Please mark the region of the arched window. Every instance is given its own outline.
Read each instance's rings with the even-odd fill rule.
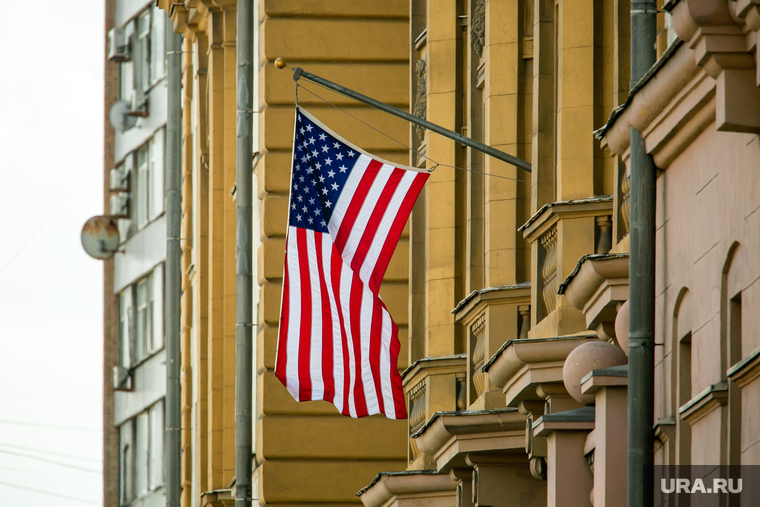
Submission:
[[[674,464],[687,465],[691,464],[691,427],[686,421],[681,419],[679,409],[692,399],[692,349],[691,345],[692,327],[691,304],[690,293],[687,288],[682,288],[676,300],[673,313],[672,350],[673,359],[672,366],[672,388],[671,392],[673,413],[676,419],[676,459]]]
[[[742,404],[741,389],[739,385],[726,375],[744,358],[742,329],[743,315],[743,288],[745,279],[742,275],[742,250],[739,243],[734,242],[729,249],[722,272],[721,301],[721,360],[721,380],[728,382],[728,409],[723,423],[727,431],[727,449],[725,455],[720,457],[731,465],[739,465],[741,452],[741,432]]]

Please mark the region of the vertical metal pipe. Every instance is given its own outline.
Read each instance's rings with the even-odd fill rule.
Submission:
[[[253,54],[253,0],[237,0],[237,85],[236,102],[237,106],[236,125],[236,341],[235,468],[236,480],[235,507],[250,507],[252,499],[252,385],[253,379],[252,314],[252,168]]]
[[[167,18],[166,33],[166,51],[168,82],[166,142],[166,157],[165,192],[167,232],[166,285],[165,317],[166,335],[166,373],[167,377],[166,394],[166,444],[165,448],[166,468],[166,507],[180,507],[182,486],[181,479],[181,389],[180,380],[181,357],[180,340],[181,328],[180,313],[181,279],[181,155],[182,140],[181,135],[181,106],[182,96],[181,72],[182,40],[181,35],[174,33],[171,19]]]
[[[631,208],[630,247],[630,310],[629,333],[628,440],[628,487],[627,491],[628,507],[650,507],[653,503],[653,481],[652,468],[647,466],[653,464],[654,381],[655,244],[656,170],[652,155],[647,154],[641,133],[631,126],[630,137]],[[631,90],[656,61],[656,0],[633,1],[631,3]]]

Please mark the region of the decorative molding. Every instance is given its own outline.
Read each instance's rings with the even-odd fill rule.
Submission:
[[[421,59],[416,63],[415,72],[417,77],[416,88],[416,93],[413,110],[413,114],[419,118],[426,120],[427,118],[427,102],[426,104],[427,93],[426,80],[427,76],[426,61]],[[425,129],[419,126],[415,126],[415,131],[420,142],[423,142],[425,138]]]
[[[473,11],[473,15],[471,25],[471,34],[473,47],[479,58],[482,58],[485,44],[485,0],[477,0]]]

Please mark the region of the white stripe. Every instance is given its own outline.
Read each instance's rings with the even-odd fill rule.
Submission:
[[[299,387],[298,372],[298,356],[299,352],[301,305],[299,261],[297,243],[297,233],[296,228],[291,226],[288,230],[287,249],[287,263],[289,282],[289,317],[286,347],[286,385],[288,390],[294,398],[298,400]]]
[[[379,413],[378,393],[376,391],[373,375],[370,364],[370,352],[373,309],[373,292],[365,285],[362,286],[362,297],[360,317],[361,341],[360,340],[361,352],[361,374],[368,414],[371,415]]]
[[[322,337],[323,333],[322,324],[322,303],[319,279],[319,268],[316,253],[315,234],[314,230],[306,229],[306,237],[307,251],[309,266],[309,275],[311,290],[311,328],[310,351],[310,374],[312,389],[311,400],[322,400],[324,396],[324,384],[322,376]]]
[[[366,257],[360,269],[359,276],[364,283],[369,283],[379,256],[385,244],[389,231],[395,220],[401,206],[416,176],[416,174],[406,170],[391,199],[380,223],[377,231],[368,250]]]
[[[382,335],[380,353],[380,369],[381,387],[385,413],[388,418],[395,419],[396,417],[391,378],[392,367],[391,363],[390,346],[392,334],[391,318],[387,310],[383,307],[382,312]]]
[[[328,225],[328,230],[333,238],[335,238],[348,208],[367,168],[372,159],[365,155],[360,155],[350,172],[346,182],[336,203]]]
[[[333,376],[335,388],[335,395],[333,403],[341,413],[344,409],[344,401],[343,397],[344,385],[343,348],[341,336],[340,318],[332,287],[332,274],[331,270],[333,249],[333,245],[329,234],[322,234],[322,250],[323,270],[331,312],[332,322],[333,366]]]
[[[353,273],[347,266],[343,266],[341,273],[339,302],[345,325],[345,330],[347,338],[347,345],[349,360],[349,373],[349,395],[348,399],[349,407],[349,412],[352,417],[356,417],[356,408],[355,403],[354,388],[356,380],[356,360],[354,356],[353,343],[350,324],[351,320],[350,307],[349,305]]]
[[[367,228],[369,220],[394,169],[392,166],[384,165],[381,168],[373,182],[361,206],[342,252],[342,255],[345,260],[346,264],[350,265],[357,248]]]

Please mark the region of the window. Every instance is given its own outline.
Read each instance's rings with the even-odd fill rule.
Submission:
[[[119,64],[119,100],[131,101],[134,94],[142,95],[165,76],[165,31],[166,17],[164,12],[156,6],[145,10],[125,25],[126,36],[130,43],[132,60]]]
[[[119,432],[120,446],[119,473],[120,505],[126,505],[134,499],[133,476],[134,463],[133,458],[133,421],[129,420],[121,426]]]
[[[154,135],[144,144],[127,157],[134,161],[134,173],[131,178],[130,192],[131,220],[128,236],[131,236],[157,218],[164,212],[164,174],[165,132],[163,128],[156,131]]]
[[[150,273],[142,279],[126,288],[118,295],[119,317],[118,337],[119,341],[119,365],[126,367],[134,366],[144,359],[162,348],[164,344],[163,315],[163,286],[164,282],[163,265],[160,264]]]
[[[144,496],[155,490],[164,484],[164,401],[161,400],[120,426],[120,458],[119,462],[120,492],[120,505],[127,505],[136,499]]]

